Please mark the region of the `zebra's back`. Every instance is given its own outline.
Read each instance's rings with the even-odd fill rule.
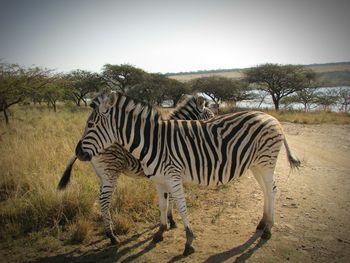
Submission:
[[[173,160],[177,160],[178,169],[182,172],[184,180],[203,185],[217,185],[224,184],[234,179],[243,175],[250,167],[254,166],[268,167],[273,168],[276,162],[277,157],[284,139],[283,132],[278,121],[271,116],[261,112],[238,112],[240,113],[229,114],[217,117],[206,121],[198,122],[191,122],[175,120],[168,121],[166,124],[168,129],[173,130],[172,138],[167,138],[166,153],[163,153],[163,157],[158,160],[159,162],[166,163],[165,158]],[[166,165],[157,173],[166,174]]]

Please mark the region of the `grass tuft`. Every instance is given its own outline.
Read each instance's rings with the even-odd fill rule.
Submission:
[[[88,236],[91,229],[92,229],[92,225],[90,221],[82,217],[83,218],[80,218],[74,223],[70,226],[70,232],[71,234],[70,239],[70,243],[74,244],[78,244],[83,242],[83,241],[87,239]]]
[[[57,113],[47,110],[43,107],[28,107],[14,106],[10,125],[6,126],[4,122],[0,122],[0,226],[0,240],[9,240],[32,233],[43,231],[52,235],[67,231],[71,236],[72,242],[82,242],[88,234],[87,228],[91,229],[91,224],[95,223],[103,229],[98,201],[99,189],[99,182],[89,163],[76,162],[73,169],[71,181],[66,190],[62,191],[57,190],[58,182],[74,152],[74,148],[83,131],[90,108],[61,107]],[[158,221],[158,216],[156,192],[152,183],[146,180],[133,180],[122,175],[117,184],[117,189],[112,199],[112,211],[113,219],[119,233],[127,233],[134,222]],[[86,218],[90,218],[89,223],[84,223]]]

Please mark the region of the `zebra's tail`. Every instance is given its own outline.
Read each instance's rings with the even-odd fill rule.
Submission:
[[[284,145],[286,149],[287,156],[291,169],[299,168],[301,166],[301,162],[298,158],[294,156],[287,142],[286,138],[284,138]]]
[[[61,177],[60,181],[58,185],[58,189],[61,190],[65,189],[67,185],[69,182],[73,165],[77,158],[78,157],[74,155],[69,162],[69,163],[64,172],[62,177]]]

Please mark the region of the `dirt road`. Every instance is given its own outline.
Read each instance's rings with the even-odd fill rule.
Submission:
[[[275,214],[276,222],[271,240],[266,241],[260,239],[259,233],[255,233],[255,228],[262,214],[263,200],[259,186],[250,173],[233,184],[216,189],[196,189],[187,191],[187,198],[198,200],[188,209],[195,235],[194,245],[196,252],[185,259],[181,255],[185,241],[185,233],[178,214],[176,214],[178,225],[177,229],[166,232],[163,242],[155,245],[151,243],[151,239],[156,230],[154,225],[141,225],[130,234],[122,237],[122,245],[117,251],[115,247],[108,246],[109,242],[100,235],[87,244],[74,246],[57,246],[57,250],[40,252],[28,251],[23,261],[38,262],[195,262],[350,262],[350,126],[324,125],[302,125],[283,123],[290,146],[303,163],[302,168],[298,171],[291,173],[283,150],[280,154],[276,170],[278,191]]]

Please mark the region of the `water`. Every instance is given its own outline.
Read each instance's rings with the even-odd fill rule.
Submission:
[[[274,109],[274,105],[270,95],[265,95],[267,94],[262,91],[255,90],[252,92],[260,97],[260,99],[258,99],[241,101],[237,103],[237,107],[245,108],[260,109]],[[317,92],[330,95],[336,95],[342,89],[346,89],[350,94],[350,86],[344,86],[340,87],[324,87],[317,89]],[[304,109],[304,105],[300,103],[294,103],[286,105],[280,104],[280,109],[305,110]],[[342,111],[342,106],[339,102],[330,106],[326,109],[337,112]],[[324,106],[314,104],[311,106],[311,110],[324,110]]]

